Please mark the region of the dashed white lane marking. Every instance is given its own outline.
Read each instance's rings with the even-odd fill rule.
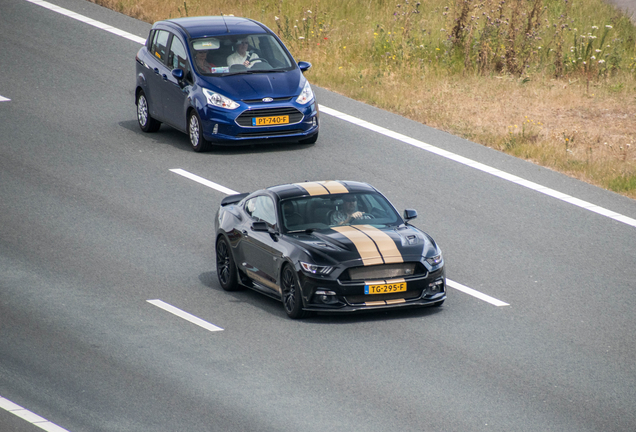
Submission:
[[[170,169],[170,171],[199,183],[216,190],[228,195],[239,194],[235,191],[196,175],[181,169]]]
[[[626,224],[636,227],[636,219],[631,218],[560,192],[514,175],[472,160],[404,135],[373,124],[349,115],[324,106],[320,105],[320,111],[356,125],[416,147],[430,152],[459,163],[484,172],[563,201],[579,207],[596,213]]]
[[[494,298],[475,290],[458,283],[451,280],[447,279],[447,285],[460,291],[496,306],[509,306],[509,304]],[[229,195],[239,193],[210,181],[181,169],[170,169],[170,171],[209,187]]]
[[[509,306],[509,304],[502,301],[470,288],[451,280],[447,279],[447,285],[455,289],[477,298],[498,307],[503,306]]]
[[[145,44],[146,39],[116,28],[104,23],[100,22],[77,13],[42,0],[27,0],[27,1],[46,8],[58,13],[85,23],[109,32],[111,33],[141,44]]]
[[[1,396],[0,397],[0,407],[8,412],[13,414],[38,427],[49,432],[69,432],[68,430],[61,427],[24,408]]]
[[[147,302],[152,304],[160,308],[181,318],[201,327],[210,331],[223,331],[224,329],[217,326],[201,319],[193,315],[160,300],[157,299],[153,300],[147,300]]]
[[[321,112],[405,143],[422,149],[462,164],[479,170],[571,204],[628,225],[636,227],[636,219],[612,211],[541,185],[453,153],[404,135],[365,121],[325,106],[320,105]],[[52,4],[42,0],[25,0],[72,18],[144,45],[145,39],[124,31]]]
[[[1,96],[0,97],[0,102],[8,101],[12,100],[11,99]]]

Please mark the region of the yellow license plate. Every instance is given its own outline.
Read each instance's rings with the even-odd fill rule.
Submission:
[[[386,284],[374,285],[365,285],[365,294],[381,294],[398,292],[402,292],[406,291],[407,285],[406,281],[399,283]]]
[[[256,117],[252,119],[252,126],[265,126],[270,125],[289,124],[289,118],[288,114],[283,116],[261,117]]]

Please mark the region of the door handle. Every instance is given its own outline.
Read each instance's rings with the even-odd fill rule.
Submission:
[[[159,74],[159,69],[158,68],[154,68],[154,70],[155,74]]]
[[[245,237],[249,236],[248,235],[248,231],[247,230],[243,230],[242,232]]]
[[[167,75],[165,74],[163,74],[162,77],[164,81],[167,81],[168,79]]]

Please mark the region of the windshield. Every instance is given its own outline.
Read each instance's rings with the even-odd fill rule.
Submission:
[[[244,35],[219,36],[196,39],[192,41],[193,59],[199,74],[212,75],[259,72],[282,71],[293,70],[295,64],[293,60],[287,53],[278,40],[269,34],[248,34]]]
[[[281,211],[283,226],[288,231],[298,231],[324,229],[341,225],[347,225],[366,224],[378,227],[393,226],[399,225],[404,222],[392,206],[382,195],[375,193],[348,193],[296,198],[281,201]]]

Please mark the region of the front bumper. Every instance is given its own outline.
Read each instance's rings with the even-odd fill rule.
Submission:
[[[318,312],[351,312],[367,310],[377,310],[414,307],[421,307],[434,305],[446,299],[446,286],[445,271],[443,267],[423,276],[418,276],[405,278],[407,285],[407,291],[387,294],[364,294],[364,288],[365,284],[360,282],[342,283],[338,281],[314,278],[300,272],[299,274],[305,305],[304,310]]]
[[[316,102],[314,102],[306,106],[294,105],[274,105],[266,110],[262,108],[242,107],[235,111],[221,111],[205,106],[199,110],[202,125],[203,135],[205,139],[218,145],[246,145],[277,142],[296,142],[311,138],[319,132],[319,114]],[[244,120],[252,113],[254,117],[261,116],[269,116],[268,112],[275,112],[279,110],[291,110],[297,110],[297,119],[289,124],[259,127],[246,125]]]

